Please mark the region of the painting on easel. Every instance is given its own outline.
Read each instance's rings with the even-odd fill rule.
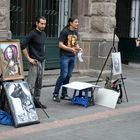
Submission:
[[[116,53],[112,53],[112,57],[113,69],[113,75],[115,75],[122,74],[122,70],[121,61],[121,57],[120,52],[114,52]]]

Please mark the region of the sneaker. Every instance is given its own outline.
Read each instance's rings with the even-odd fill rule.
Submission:
[[[46,109],[47,107],[48,106],[44,105],[39,101],[34,101],[34,104],[36,108],[41,108]]]
[[[60,98],[57,96],[53,96],[53,101],[58,102],[60,102]]]
[[[70,99],[72,98],[67,95],[63,96],[62,94],[61,99],[66,100],[72,100]]]

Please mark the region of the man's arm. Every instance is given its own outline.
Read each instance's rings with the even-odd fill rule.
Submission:
[[[59,44],[59,48],[60,48],[66,51],[71,52],[75,54],[79,51],[80,48],[79,45],[75,47],[69,48],[71,47],[66,47],[68,46],[64,45],[64,43],[60,41]]]
[[[37,62],[37,60],[35,59],[30,58],[27,48],[23,49],[22,51],[24,55],[28,61],[28,62],[32,64],[36,64]]]

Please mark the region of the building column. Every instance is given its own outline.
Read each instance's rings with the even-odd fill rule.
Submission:
[[[113,37],[114,29],[116,25],[116,20],[115,16],[116,8],[116,0],[85,0],[77,0],[76,4],[73,3],[73,8],[75,4],[76,5],[78,6],[73,9],[73,15],[74,15],[78,16],[79,20],[79,24],[80,28],[79,27],[80,40],[80,44],[83,49],[84,61],[86,62],[82,63],[78,63],[77,65],[77,69],[82,73],[88,73],[99,74],[110,50],[113,45]],[[107,65],[110,61],[110,59],[109,59],[104,69],[104,73],[109,72],[107,71],[111,68]],[[117,46],[118,39],[114,41],[116,46]]]
[[[1,0],[0,3],[0,40],[11,39],[10,24],[10,11],[9,13],[10,9],[10,0]]]

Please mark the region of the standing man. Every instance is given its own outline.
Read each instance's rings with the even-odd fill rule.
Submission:
[[[63,29],[60,34],[59,40],[60,56],[60,75],[57,80],[56,83],[56,85],[53,94],[53,101],[60,102],[59,93],[59,91],[62,85],[67,84],[68,84],[72,74],[74,67],[75,63],[76,55],[80,49],[79,45],[78,44],[78,35],[77,31],[78,25],[78,19],[73,17],[70,17],[68,21],[68,25],[65,27]],[[70,98],[67,94],[67,89],[63,87],[62,89],[61,98],[62,99],[70,100]]]
[[[29,84],[32,95],[33,93],[33,98],[36,108],[46,108],[45,104],[44,106],[40,101],[39,102],[40,98],[42,83],[43,75],[45,63],[45,45],[46,35],[44,31],[46,26],[46,18],[42,16],[36,18],[36,25],[35,29],[34,29],[27,34],[21,42],[21,48],[25,56],[29,63],[29,69],[28,78],[27,80]],[[27,49],[28,46],[28,51]]]

